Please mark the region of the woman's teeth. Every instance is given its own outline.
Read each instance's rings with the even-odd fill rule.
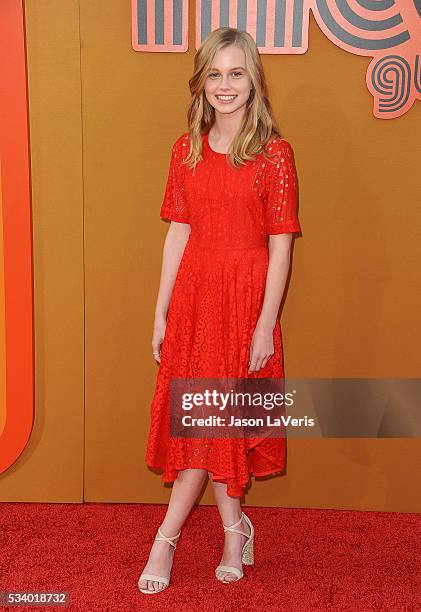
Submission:
[[[217,97],[218,101],[225,102],[225,103],[233,101],[237,96],[238,95],[229,95],[231,96],[225,95],[216,95],[216,99]]]

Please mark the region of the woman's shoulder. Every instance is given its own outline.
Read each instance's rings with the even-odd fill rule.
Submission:
[[[266,146],[266,150],[271,154],[281,153],[286,152],[292,152],[293,148],[290,142],[286,139],[278,135],[279,136],[272,137],[269,141]]]
[[[264,163],[266,173],[267,172],[277,172],[280,167],[286,164],[293,164],[295,163],[293,147],[288,140],[278,135],[278,136],[272,138],[266,145],[266,151],[267,157],[263,156],[263,151],[259,157]]]
[[[173,144],[172,148],[174,152],[181,152],[181,150],[189,145],[189,132],[185,132],[180,135],[177,138]]]

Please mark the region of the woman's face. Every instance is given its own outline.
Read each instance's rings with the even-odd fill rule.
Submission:
[[[228,114],[244,109],[250,94],[251,80],[246,68],[244,51],[236,45],[231,45],[218,51],[215,56],[214,60],[205,82],[205,94],[208,101],[216,111],[222,114]]]

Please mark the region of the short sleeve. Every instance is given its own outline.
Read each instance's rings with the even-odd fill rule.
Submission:
[[[172,148],[169,169],[165,191],[160,211],[160,218],[167,219],[178,222],[189,223],[189,210],[188,203],[185,196],[183,182],[184,168],[182,162],[181,144],[182,137],[179,137]]]
[[[267,234],[278,234],[285,233],[300,232],[301,229],[297,215],[297,177],[293,149],[289,142],[283,139],[273,141],[273,145],[268,147],[269,154],[273,155],[272,159],[266,162],[266,178],[265,176],[266,190],[265,217]]]

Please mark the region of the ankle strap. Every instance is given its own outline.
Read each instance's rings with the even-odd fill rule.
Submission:
[[[238,533],[247,537],[249,537],[250,534],[247,533],[238,529],[235,529],[242,521],[244,517],[243,511],[240,518],[237,522],[230,526],[225,526],[223,523],[224,532],[230,531],[228,532]]]
[[[176,548],[177,543],[172,541],[179,537],[181,533],[181,530],[177,535],[170,537],[168,537],[164,535],[159,526],[158,531],[158,532],[155,538],[155,540],[161,541],[165,541],[175,548]]]

